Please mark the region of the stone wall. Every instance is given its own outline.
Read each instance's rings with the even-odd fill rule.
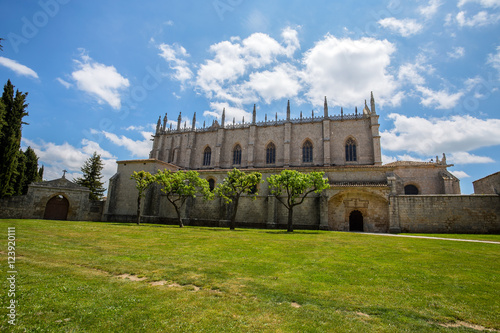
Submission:
[[[395,226],[400,228],[401,232],[420,233],[500,233],[500,196],[496,195],[429,195],[419,196],[399,196],[391,198],[391,204],[396,211],[392,218]]]
[[[500,172],[498,172],[493,174],[475,181],[473,182],[474,192],[476,194],[495,194],[500,195]]]

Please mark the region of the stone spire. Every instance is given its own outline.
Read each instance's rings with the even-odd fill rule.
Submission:
[[[256,106],[254,103],[254,106],[252,116],[252,124],[255,124],[256,122]]]
[[[286,119],[288,122],[290,119],[290,101],[288,100],[287,106],[287,110]]]
[[[195,130],[196,118],[196,112],[194,112],[192,123],[192,128],[193,132]]]
[[[157,122],[156,129],[156,134],[159,134],[161,125],[161,116],[159,116],[159,118]]]
[[[371,92],[371,101],[370,99],[371,106],[371,110],[372,114],[376,114],[375,105],[374,97],[373,96],[373,92]]]
[[[219,125],[223,128],[224,128],[225,122],[225,108],[223,108],[223,111],[221,119],[221,125]]]
[[[165,132],[166,128],[166,124],[168,120],[167,117],[167,113],[165,113],[165,115],[163,119],[163,129]]]
[[[325,95],[324,104],[324,117],[327,118],[328,118],[328,107],[327,102],[327,98]]]
[[[177,126],[177,131],[180,131],[181,125],[181,112],[180,112],[178,117]]]

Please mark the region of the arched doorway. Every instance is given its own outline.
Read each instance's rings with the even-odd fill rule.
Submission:
[[[57,220],[66,220],[67,218],[69,207],[69,202],[64,196],[60,195],[56,195],[47,202],[44,215],[44,219]]]
[[[363,217],[362,213],[358,210],[355,210],[350,213],[349,220],[349,231],[364,231],[363,228]]]

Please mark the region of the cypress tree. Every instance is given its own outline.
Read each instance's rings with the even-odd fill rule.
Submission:
[[[38,177],[36,181],[39,182],[43,181],[44,167],[44,165],[43,165],[39,168],[38,173]]]
[[[103,183],[101,182],[102,176],[101,172],[103,168],[103,163],[100,156],[95,151],[92,156],[85,162],[81,169],[83,176],[78,178],[74,180],[77,184],[89,188],[91,192],[89,195],[89,199],[94,200],[100,200],[102,197],[105,190],[103,187]]]
[[[9,79],[4,87],[4,91],[1,98],[4,108],[4,124],[2,127],[2,136],[0,140],[0,197],[10,196],[14,194],[13,176],[15,176],[15,172],[17,165],[16,161],[19,153],[21,137],[21,132],[23,121],[23,117],[29,115],[26,111],[27,106],[26,101],[27,93],[23,93],[18,90],[14,96],[14,87]]]
[[[16,164],[15,169],[11,182],[11,188],[10,193],[15,196],[23,195],[23,188],[26,181],[26,156],[22,150],[18,150],[15,163]]]
[[[39,181],[38,158],[34,150],[29,146],[24,153],[26,159],[25,164],[25,169],[24,171],[25,177],[22,189],[22,195],[27,194],[28,187],[31,183]]]

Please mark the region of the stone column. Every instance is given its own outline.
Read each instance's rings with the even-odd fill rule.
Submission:
[[[292,124],[290,122],[286,122],[284,128],[284,141],[283,145],[284,153],[284,167],[288,167],[290,164],[290,153],[291,146],[290,148],[291,139],[291,135],[292,127],[291,129]]]
[[[213,164],[215,168],[220,168],[221,166],[221,159],[222,149],[225,147],[223,146],[224,140],[224,136],[225,132],[224,128],[219,128],[217,132],[217,141],[215,149],[215,156],[213,156],[214,160]]]
[[[328,215],[328,205],[329,197],[325,194],[324,193],[319,197],[320,203],[320,220],[319,229],[322,230],[329,230]]]
[[[324,121],[323,119],[323,165],[328,167],[331,163],[330,148],[330,121],[329,119],[325,119]]]
[[[379,127],[378,120],[379,116],[377,115],[371,115],[370,118],[370,126],[372,134],[373,146],[374,165],[382,165],[381,148],[380,142]]]
[[[277,199],[272,195],[268,195],[267,200],[267,228],[272,229],[277,227],[277,210],[276,203]]]
[[[247,164],[249,168],[253,168],[255,159],[254,152],[255,140],[256,136],[257,126],[253,125],[251,125],[249,129],[248,150],[247,148],[248,162]]]

